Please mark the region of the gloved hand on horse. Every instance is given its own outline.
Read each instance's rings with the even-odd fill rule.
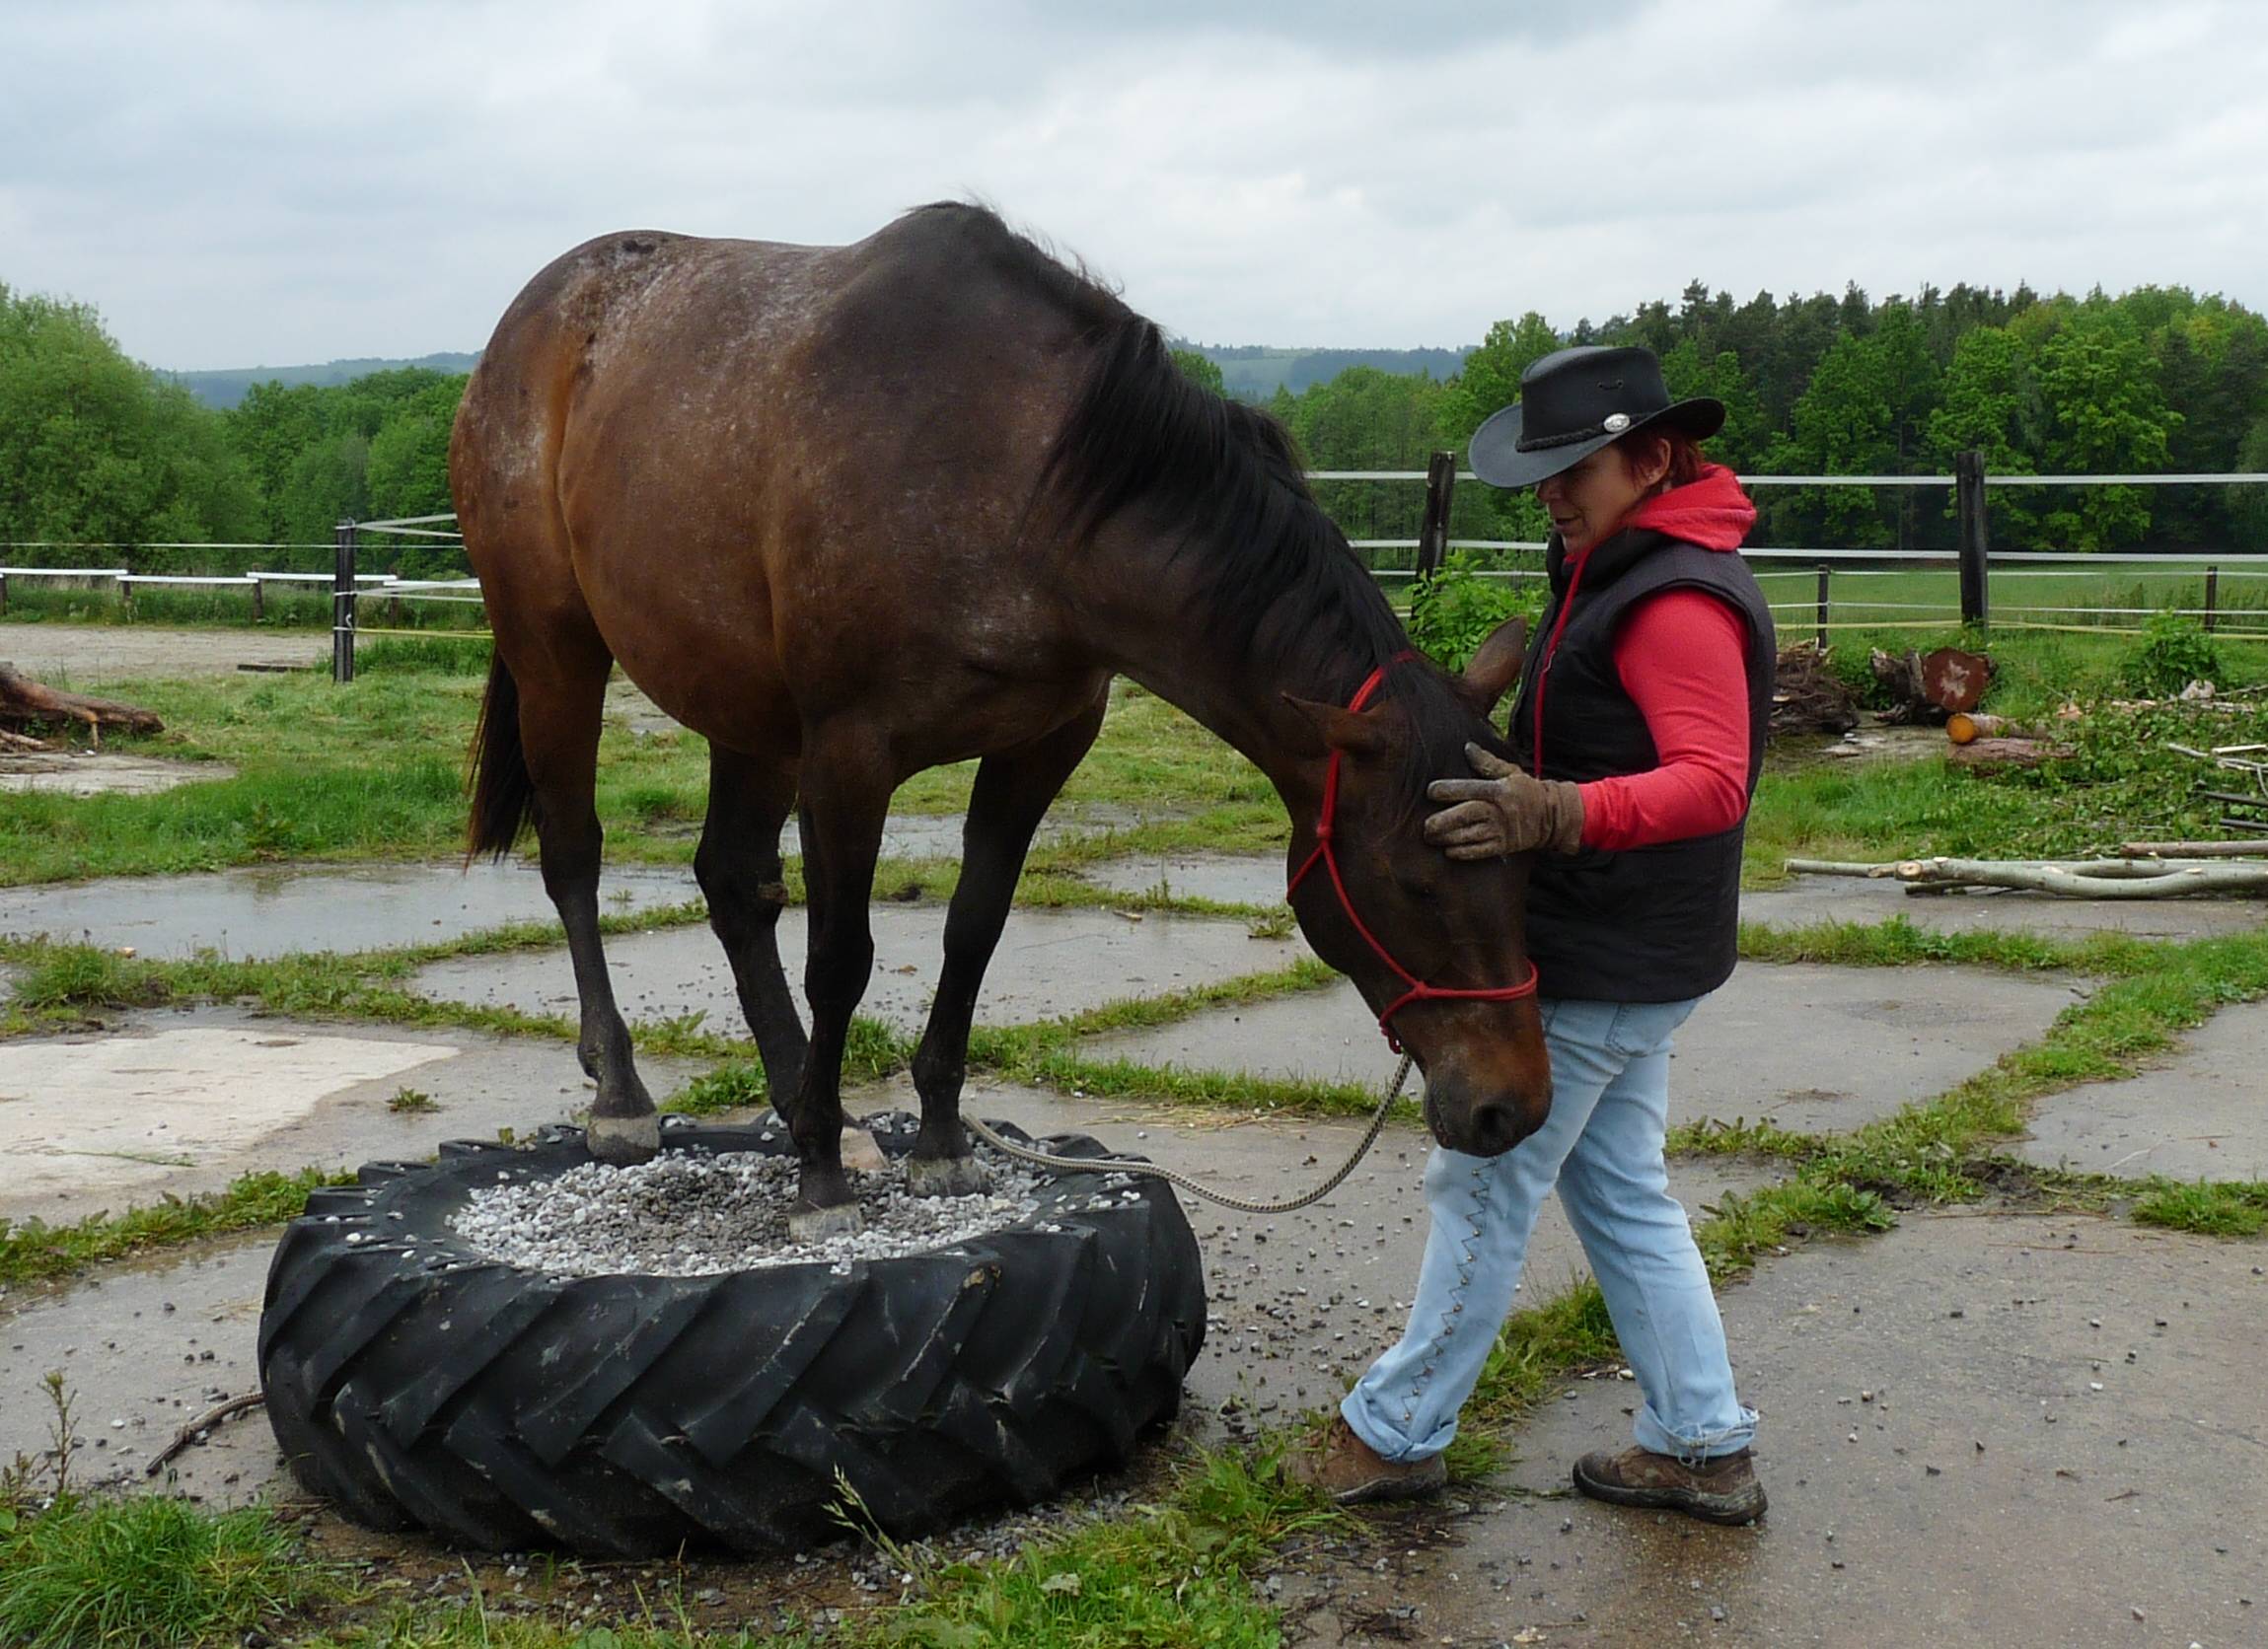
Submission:
[[[1570,782],[1537,779],[1469,742],[1464,753],[1479,778],[1434,780],[1427,792],[1432,801],[1458,804],[1429,815],[1424,825],[1425,839],[1458,861],[1500,857],[1541,848],[1558,853],[1572,853],[1579,847],[1584,812],[1578,786]]]

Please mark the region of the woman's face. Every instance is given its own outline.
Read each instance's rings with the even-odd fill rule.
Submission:
[[[1547,510],[1569,555],[1580,555],[1605,537],[1661,481],[1667,470],[1667,455],[1659,442],[1646,442],[1639,453],[1631,453],[1621,441],[1587,455],[1573,466],[1536,484],[1536,496]]]

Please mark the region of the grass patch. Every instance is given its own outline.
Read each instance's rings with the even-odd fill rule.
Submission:
[[[146,1250],[288,1221],[303,1212],[309,1193],[322,1186],[353,1183],[354,1175],[311,1168],[292,1175],[264,1172],[243,1176],[212,1195],[166,1199],[119,1215],[97,1214],[68,1226],[50,1226],[38,1220],[13,1224],[0,1222],[0,1285],[14,1285],[65,1274],[91,1263],[112,1259]]]
[[[2215,1237],[2249,1238],[2268,1232],[2268,1183],[2176,1182],[2157,1177],[2147,1183],[2129,1210],[2137,1223]]]
[[[30,1649],[173,1649],[182,1645],[231,1642],[331,1594],[330,1577],[300,1559],[297,1541],[259,1508],[213,1514],[167,1496],[99,1500],[67,1494],[37,1515],[4,1514],[14,1525],[0,1535],[0,1641]]]

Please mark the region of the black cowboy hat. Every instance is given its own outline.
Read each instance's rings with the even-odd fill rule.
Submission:
[[[1480,425],[1469,444],[1469,464],[1479,479],[1496,487],[1524,488],[1566,470],[1591,453],[1640,428],[1661,421],[1699,440],[1716,434],[1725,422],[1726,409],[1722,401],[1702,395],[1672,402],[1655,353],[1644,347],[1577,346],[1559,350],[1532,363],[1521,376],[1521,400],[1495,413]]]

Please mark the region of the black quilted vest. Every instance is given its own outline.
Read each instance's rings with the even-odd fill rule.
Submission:
[[[1646,771],[1660,762],[1642,713],[1623,687],[1612,655],[1619,622],[1638,603],[1670,589],[1704,589],[1729,606],[1748,627],[1747,678],[1750,719],[1747,787],[1753,796],[1767,742],[1776,664],[1774,625],[1760,589],[1740,558],[1641,530],[1619,534],[1592,549],[1574,582],[1574,600],[1546,673],[1545,658],[1568,599],[1572,570],[1555,534],[1546,554],[1553,595],[1528,649],[1509,729],[1522,768],[1535,772],[1535,702],[1541,676],[1543,777],[1579,782]],[[1572,855],[1536,854],[1528,888],[1525,934],[1543,997],[1648,1003],[1696,998],[1726,980],[1735,965],[1743,823],[1716,834],[1620,852],[1583,848]]]

